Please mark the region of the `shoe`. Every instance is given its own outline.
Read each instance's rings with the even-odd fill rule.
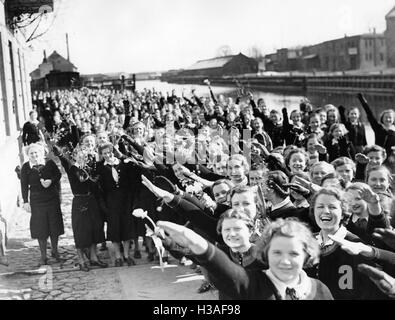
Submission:
[[[133,264],[133,266],[137,264],[136,263],[131,257],[128,257],[127,260],[127,264],[128,266],[132,266]]]
[[[48,263],[48,259],[46,258],[44,259],[40,259],[39,263],[35,266],[38,268],[40,268],[42,266],[49,265]]]
[[[51,255],[51,257],[56,258],[54,259],[58,262],[63,262],[67,260],[62,258],[61,258],[59,253],[57,252],[52,252]]]
[[[90,271],[90,269],[87,262],[85,262],[82,264],[80,263],[78,264],[81,271],[85,271],[86,272]]]
[[[91,266],[97,266],[103,268],[107,268],[108,266],[108,264],[102,261],[98,260],[97,261],[95,260],[91,260],[90,263]]]
[[[121,258],[117,259],[115,261],[115,267],[122,267],[123,266],[123,262]]]
[[[197,292],[199,293],[203,293],[207,292],[212,289],[213,289],[212,285],[208,282],[206,281],[205,280],[199,288]]]
[[[154,260],[154,253],[150,253],[149,251],[148,256],[148,258],[147,258],[149,262],[155,261]]]
[[[0,256],[0,265],[9,266],[9,263],[7,257],[3,256]]]
[[[141,257],[141,252],[138,250],[137,249],[134,253],[134,258],[139,259],[141,259],[142,255]]]
[[[168,257],[163,257],[162,260],[163,263],[168,263]]]

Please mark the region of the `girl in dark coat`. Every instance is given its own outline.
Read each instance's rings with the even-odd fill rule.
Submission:
[[[39,122],[37,118],[37,111],[33,110],[29,112],[29,121],[26,122],[23,127],[22,132],[22,141],[24,146],[30,145],[31,143],[35,143],[40,141],[43,137],[41,132],[40,131],[39,126]]]
[[[339,106],[339,110],[341,121],[345,126],[348,131],[348,136],[349,140],[353,143],[356,153],[361,153],[367,144],[366,136],[365,127],[360,121],[360,112],[358,108],[354,107],[350,108],[346,118],[345,109],[343,106]]]
[[[86,149],[77,147],[74,151],[75,162],[74,164],[60,152],[60,148],[54,146],[54,152],[60,159],[62,165],[67,173],[71,188],[74,196],[72,204],[72,227],[75,244],[79,261],[79,268],[84,271],[89,271],[89,263],[84,251],[89,251],[90,265],[92,266],[107,267],[107,264],[99,260],[96,253],[96,245],[105,241],[103,226],[104,222],[100,212],[98,200],[99,196],[98,187],[91,168],[87,164],[89,154]]]
[[[120,244],[122,241],[124,250],[124,256],[129,266],[135,264],[134,260],[130,257],[130,243],[131,239],[135,238],[135,232],[132,217],[132,200],[137,192],[137,188],[141,179],[139,169],[131,162],[128,159],[120,160],[114,157],[112,144],[104,144],[99,147],[99,154],[103,157],[104,162],[97,166],[98,174],[101,187],[104,193],[104,199],[107,221],[107,240],[112,241],[115,251],[115,266],[119,267],[123,265],[123,261],[121,257]]]
[[[321,230],[316,237],[321,249],[320,261],[312,275],[316,277],[324,283],[330,290],[336,300],[351,300],[372,299],[382,296],[367,277],[358,272],[358,265],[362,263],[372,264],[368,258],[360,256],[352,256],[342,250],[340,246],[334,242],[332,237],[339,239],[344,239],[353,242],[361,242],[360,238],[348,231],[344,226],[347,222],[349,216],[348,214],[346,200],[343,195],[342,191],[334,187],[328,187],[322,189],[312,198],[311,209],[317,224]]]
[[[329,129],[329,138],[325,144],[326,149],[329,156],[329,163],[335,160],[340,157],[347,157],[351,159],[355,159],[355,149],[353,144],[348,140],[347,131],[344,124],[338,123],[334,123]]]
[[[21,173],[21,190],[24,203],[24,209],[31,212],[30,229],[32,239],[38,239],[41,253],[40,265],[47,265],[47,259],[46,249],[48,236],[51,240],[52,256],[59,261],[61,261],[58,251],[58,237],[64,233],[64,227],[60,205],[59,184],[61,177],[61,173],[54,161],[50,160],[44,161],[44,146],[37,143],[33,143],[28,146],[26,152],[30,160],[22,166]]]

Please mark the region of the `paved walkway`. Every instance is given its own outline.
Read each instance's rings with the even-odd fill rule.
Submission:
[[[36,269],[40,254],[37,241],[30,238],[29,224],[30,214],[21,209],[17,209],[17,215],[12,226],[6,253],[9,261],[9,267],[0,265],[0,300],[65,300],[138,299],[142,300],[161,299],[181,300],[186,299],[208,300],[217,299],[217,292],[213,291],[203,294],[197,294],[196,291],[201,283],[202,276],[198,274],[188,267],[178,265],[178,262],[170,257],[169,264],[162,273],[157,262],[149,263],[147,259],[147,254],[142,250],[142,259],[135,259],[137,265],[130,267],[95,269],[85,272],[79,271],[78,264],[71,227],[71,206],[72,196],[66,173],[62,173],[62,209],[65,228],[65,234],[59,238],[59,252],[66,261],[59,263],[50,258],[49,266]],[[113,251],[109,243],[108,250],[99,252],[99,258],[113,266],[114,262]],[[50,255],[50,246],[47,251]]]

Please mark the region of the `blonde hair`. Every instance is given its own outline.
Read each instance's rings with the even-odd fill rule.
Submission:
[[[30,150],[35,149],[36,149],[42,154],[43,158],[45,157],[48,152],[48,150],[46,146],[39,142],[35,142],[37,143],[33,143],[25,147],[25,153],[28,157],[29,155]]]
[[[307,225],[301,222],[296,218],[288,218],[284,219],[280,218],[266,225],[262,233],[262,235],[256,242],[258,258],[260,254],[266,262],[268,257],[271,241],[276,237],[298,238],[301,242],[306,256],[303,267],[310,267],[317,263],[318,264],[320,251],[318,243]]]
[[[245,156],[244,156],[240,154],[234,154],[230,156],[227,161],[227,167],[229,166],[229,162],[232,161],[240,161],[245,170],[245,174],[248,174],[250,169],[249,163],[248,162]]]

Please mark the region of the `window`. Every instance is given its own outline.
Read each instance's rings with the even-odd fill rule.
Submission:
[[[384,61],[384,54],[382,53],[380,53],[380,60],[383,61]]]
[[[365,60],[369,61],[367,60],[369,60],[369,56],[367,52],[365,55]]]

